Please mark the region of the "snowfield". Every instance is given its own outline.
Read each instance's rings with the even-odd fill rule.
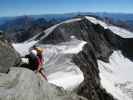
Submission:
[[[132,78],[133,74],[133,62],[126,58],[122,55],[121,51],[114,51],[114,52],[111,56],[109,62],[110,60],[110,63],[106,63],[102,61],[98,60],[99,69],[100,71],[101,83],[104,88],[115,97],[119,99],[120,100],[133,100],[133,76]]]
[[[39,45],[44,48],[45,48],[44,58],[46,63],[45,62],[45,67],[49,82],[53,84],[57,84],[55,85],[60,86],[66,89],[72,90],[72,89],[76,87],[81,83],[82,83],[84,79],[83,74],[80,70],[77,65],[75,65],[72,61],[72,55],[75,54],[76,54],[83,50],[82,49],[86,43],[87,42],[76,40],[71,40],[73,41],[66,42],[56,45]]]
[[[22,56],[23,56],[29,53],[29,49],[39,41],[32,41],[30,42],[19,43],[15,44],[15,43],[12,44],[16,51]]]

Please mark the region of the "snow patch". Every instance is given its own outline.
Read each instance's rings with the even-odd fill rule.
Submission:
[[[111,25],[109,25],[104,22],[92,17],[86,16],[87,17],[84,17],[90,21],[95,24],[99,24],[105,28],[105,29],[109,29],[116,34],[124,38],[133,38],[133,33],[125,29]]]
[[[61,23],[61,24],[65,23],[69,23],[76,22],[81,20],[81,18],[75,18],[73,19],[67,20]]]
[[[31,41],[31,42],[17,43],[16,44],[14,43],[12,44],[16,51],[22,56],[23,56],[29,53],[29,49],[39,41]]]
[[[108,27],[108,25],[102,21],[99,20],[95,18],[87,16],[84,17],[90,21],[95,24],[99,24],[105,28],[106,30]]]
[[[70,71],[64,71],[62,70],[49,75],[48,78],[50,83],[57,84],[55,85],[60,86],[64,88],[65,89],[69,89],[70,90],[78,86],[84,79],[83,74],[77,66],[76,65],[74,66],[68,66],[66,67],[71,69],[72,67],[72,70]]]
[[[76,40],[78,41],[71,41],[67,43],[67,42],[64,44],[60,44],[64,46],[61,46],[62,52],[62,53],[67,54],[76,54],[80,52],[80,50],[81,52],[83,48],[86,43],[85,41],[80,41]],[[70,42],[71,45],[67,46]]]
[[[119,99],[120,100],[133,100],[133,91],[130,90],[133,90],[133,77],[132,79],[133,73],[133,62],[128,59],[124,57],[120,51],[114,51],[114,52],[111,56],[109,60],[110,63],[106,63],[100,60],[98,60],[99,69],[100,71],[101,83],[104,88],[115,97]]]
[[[115,33],[120,36],[124,38],[133,38],[133,32],[131,32],[125,29],[119,27],[113,26],[109,26],[109,29],[114,33]]]

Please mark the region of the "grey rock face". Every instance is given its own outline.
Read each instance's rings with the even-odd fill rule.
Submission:
[[[86,100],[85,98],[78,96],[75,94],[74,93],[65,91],[63,88],[57,87],[53,85],[48,83],[43,78],[42,80],[41,76],[37,75],[33,72],[27,69],[21,68],[14,68],[12,67],[10,72],[7,74],[0,74],[0,100]]]
[[[78,94],[83,96],[87,98],[89,99],[87,100],[116,100],[108,93],[107,92],[107,91],[102,88],[100,84],[99,71],[97,63],[97,59],[95,53],[92,48],[88,43],[84,48],[84,50],[78,54],[73,57],[73,61],[78,65],[84,74],[84,78],[85,77],[83,84],[82,82],[81,85],[76,89],[78,90],[76,90]]]
[[[0,72],[5,73],[6,71],[7,73],[9,69],[12,65],[13,67],[13,65],[15,62],[17,58],[18,57],[16,52],[15,51],[5,38],[4,39],[3,35],[0,35]]]

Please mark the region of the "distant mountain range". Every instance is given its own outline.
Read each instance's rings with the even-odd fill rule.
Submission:
[[[5,22],[4,24],[0,25],[0,30],[4,31],[5,32],[5,36],[10,40],[14,41],[15,42],[22,42],[30,38],[36,34],[42,32],[47,28],[57,23],[58,23],[58,21],[54,19],[52,19],[48,21],[43,18],[34,18],[30,16],[20,16],[22,17],[17,17],[12,19],[11,21],[11,19]]]
[[[69,18],[71,18],[77,15],[77,13],[72,13],[70,14],[46,14],[42,15],[44,14],[40,15],[25,15],[23,16],[28,16],[33,18],[36,19],[43,18],[48,21],[53,20],[51,19],[55,19],[59,21],[66,20]],[[0,17],[0,25],[1,25],[9,21],[19,18],[24,17],[22,16],[16,16],[12,17]]]
[[[69,18],[71,18],[78,15],[92,15],[102,17],[107,17],[111,18],[115,20],[120,20],[124,21],[133,20],[133,14],[121,13],[103,13],[95,12],[97,13],[85,12],[76,12],[78,13],[73,13],[59,14],[48,14],[34,15],[27,15],[36,19],[41,18],[45,18],[47,20],[56,19],[61,20],[65,20]],[[20,17],[22,16],[18,16],[14,17],[0,17],[0,24],[2,24],[6,22],[7,21],[15,19],[19,17]]]
[[[37,34],[44,31],[44,30],[53,25],[63,21],[66,20],[70,19],[74,17],[81,17],[87,15],[87,16],[91,16],[96,17],[96,18],[101,20],[109,24],[111,24],[127,29],[131,31],[133,31],[133,14],[129,14],[115,13],[93,13],[87,12],[81,13],[83,12],[79,12],[77,13],[72,13],[60,14],[56,14],[38,15],[30,15],[26,16],[8,17],[1,17],[0,20],[0,30],[4,31],[6,33],[6,37],[16,42],[22,42],[30,38],[36,34]]]

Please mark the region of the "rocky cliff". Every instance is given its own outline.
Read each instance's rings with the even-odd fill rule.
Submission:
[[[8,72],[10,67],[14,65],[15,62],[18,57],[18,55],[15,51],[13,47],[12,48],[11,43],[8,42],[5,38],[2,31],[1,33],[0,31],[0,72],[4,72],[2,73]]]

